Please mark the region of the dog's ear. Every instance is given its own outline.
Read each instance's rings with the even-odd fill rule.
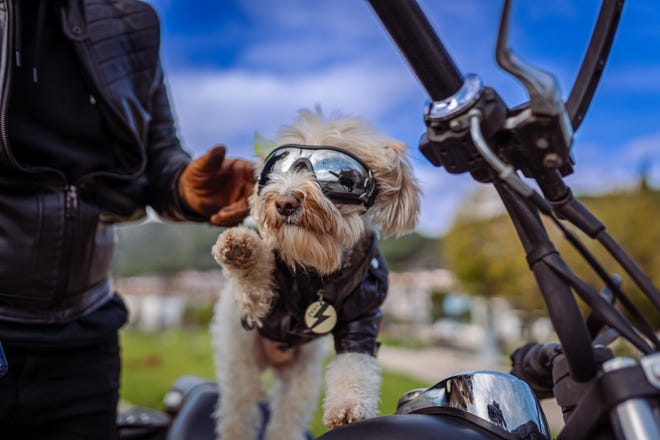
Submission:
[[[405,153],[407,147],[403,142],[390,141],[378,149],[378,159],[375,164],[372,161],[371,168],[377,183],[377,193],[374,204],[369,208],[368,213],[373,223],[379,225],[383,236],[400,235],[413,231],[417,223],[420,207],[421,190],[413,172],[412,167]]]

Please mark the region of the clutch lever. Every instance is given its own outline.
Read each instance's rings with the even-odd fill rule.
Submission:
[[[513,76],[524,85],[530,97],[529,106],[533,115],[541,116],[557,116],[565,112],[558,82],[555,76],[522,60],[515,55],[509,46],[508,39],[511,16],[512,0],[505,0],[502,16],[500,23],[496,51],[496,60],[499,66]]]
[[[506,121],[505,128],[512,133],[515,143],[514,151],[511,158],[515,165],[528,177],[543,181],[557,170],[563,176],[573,173],[573,160],[570,154],[570,150],[573,140],[573,130],[569,115],[562,99],[559,83],[554,75],[525,62],[515,55],[509,46],[508,40],[512,6],[512,0],[505,0],[498,35],[496,51],[496,60],[499,66],[518,80],[526,89],[530,98],[529,102],[512,111]]]

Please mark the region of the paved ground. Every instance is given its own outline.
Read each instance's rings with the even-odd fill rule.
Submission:
[[[507,372],[511,369],[508,363],[501,363],[489,358],[459,351],[442,348],[435,348],[419,350],[385,346],[381,346],[378,355],[378,359],[381,366],[388,369],[409,375],[428,382],[430,386],[451,375],[470,370],[491,370]],[[564,425],[560,410],[551,398],[541,402],[552,431],[556,432]]]

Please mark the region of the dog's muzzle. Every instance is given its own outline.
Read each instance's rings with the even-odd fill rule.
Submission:
[[[275,206],[278,213],[284,217],[288,217],[292,215],[299,209],[300,205],[300,200],[296,196],[288,194],[283,194],[278,197],[275,201]]]

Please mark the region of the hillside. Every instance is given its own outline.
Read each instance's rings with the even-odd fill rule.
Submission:
[[[503,213],[487,216],[475,215],[484,203],[484,197],[471,197],[461,207],[453,225],[443,239],[445,257],[451,270],[461,282],[464,291],[481,296],[504,296],[517,306],[534,314],[543,308],[538,288],[510,219]],[[583,204],[601,220],[609,233],[639,265],[656,285],[660,285],[660,255],[657,250],[657,244],[660,240],[660,228],[657,223],[660,216],[660,191],[652,189],[645,185],[641,185],[638,189],[618,192],[602,196],[579,197]],[[602,266],[606,273],[622,275],[623,280],[622,287],[641,310],[649,309],[648,302],[627,274],[598,242],[569,226],[584,245]],[[563,235],[550,221],[545,221],[556,248],[573,272],[598,290],[604,283]],[[660,315],[652,313],[652,322],[660,324]]]
[[[203,224],[154,222],[117,227],[118,240],[115,264],[115,271],[118,276],[129,276],[147,273],[171,273],[186,269],[207,270],[218,267],[211,255],[210,250],[222,229]],[[412,234],[405,237],[383,240],[380,246],[391,270],[396,271],[436,268],[442,266],[440,239],[424,237],[418,234]]]

